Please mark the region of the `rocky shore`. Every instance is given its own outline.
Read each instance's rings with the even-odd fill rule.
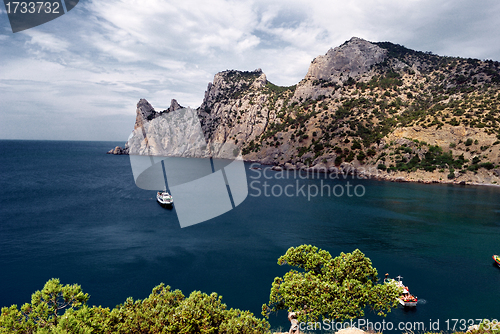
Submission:
[[[287,171],[298,171],[313,175],[317,178],[322,178],[324,174],[330,174],[329,179],[343,179],[352,178],[405,183],[406,182],[429,184],[477,185],[500,186],[497,180],[500,175],[500,169],[495,169],[490,172],[486,171],[480,171],[476,174],[470,174],[460,175],[453,179],[448,179],[448,173],[436,171],[432,172],[419,171],[411,172],[392,172],[382,171],[373,166],[366,166],[360,165],[356,166],[352,164],[344,163],[339,166],[318,166],[308,167],[301,164],[297,166],[288,163],[283,166],[262,164],[258,161],[252,160],[251,162],[259,164],[253,168],[261,169],[268,168],[276,172]]]
[[[117,146],[113,149],[112,149],[105,153],[107,154],[120,155],[128,155],[128,149],[120,147],[121,146]]]

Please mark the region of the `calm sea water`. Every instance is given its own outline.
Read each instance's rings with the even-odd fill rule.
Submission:
[[[447,318],[500,318],[500,269],[494,266],[491,256],[500,252],[500,188],[490,187],[406,184],[361,180],[348,180],[352,186],[361,185],[365,191],[364,196],[317,196],[309,200],[303,196],[255,196],[266,180],[270,187],[291,185],[296,188],[296,180],[258,177],[258,172],[247,169],[249,182],[255,181],[247,199],[234,210],[204,223],[181,229],[175,213],[162,208],[154,201],[155,192],[142,190],[135,186],[128,156],[105,155],[106,151],[120,143],[107,142],[15,141],[2,140],[0,144],[1,161],[0,168],[0,307],[29,302],[31,294],[52,277],[60,278],[63,283],[79,283],[91,296],[89,304],[113,307],[129,297],[144,298],[162,281],[187,294],[194,290],[219,293],[230,307],[248,309],[257,314],[268,299],[271,284],[275,276],[283,275],[289,268],[276,265],[277,258],[291,246],[312,244],[329,251],[335,256],[358,248],[371,258],[381,277],[387,272],[393,277],[399,275],[421,301],[415,310],[396,309],[384,320],[395,322],[441,320],[441,331]],[[346,190],[347,180],[298,179],[300,186],[338,185]],[[288,326],[285,313],[270,318],[273,327]],[[374,321],[378,317],[367,315]]]

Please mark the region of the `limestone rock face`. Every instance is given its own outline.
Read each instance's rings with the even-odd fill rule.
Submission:
[[[349,79],[354,80],[359,79],[363,74],[367,74],[367,81],[371,76],[369,74],[373,65],[384,61],[387,55],[387,50],[360,38],[354,37],[341,46],[329,50],[325,55],[316,57],[312,62],[306,75],[304,80],[298,86],[294,96],[296,99],[310,97],[314,99],[321,95],[327,96],[331,94],[333,87],[346,83]]]
[[[209,152],[206,149],[206,142],[199,121],[196,110],[182,108],[167,112],[157,113],[154,118],[143,123],[142,127],[135,128],[126,144],[129,154],[140,155],[163,156],[192,157],[203,158],[209,156]]]
[[[387,42],[373,43],[355,37],[313,60],[305,78],[296,85],[288,87],[279,87],[269,82],[261,69],[250,71],[227,70],[216,74],[212,82],[208,84],[201,107],[188,117],[181,105],[173,98],[168,109],[158,112],[144,99],[139,100],[134,131],[124,149],[113,148],[109,153],[183,156],[194,153],[204,156],[197,146],[203,140],[208,146],[234,144],[242,151],[245,159],[275,166],[275,170],[303,168],[312,171],[323,171],[362,175],[387,180],[423,182],[478,183],[500,184],[500,120],[496,101],[500,99],[500,63],[495,62],[445,57],[412,50]],[[434,169],[421,167],[432,162],[430,150],[440,150],[456,159],[463,161],[462,166],[440,164]],[[403,169],[400,164],[411,164],[413,168]]]
[[[305,80],[317,80],[321,79],[338,83],[342,83],[348,80],[349,76],[355,79],[361,75],[370,71],[372,65],[382,62],[385,58],[387,54],[387,50],[383,49],[378,46],[360,38],[354,37],[343,45],[330,50],[323,56],[319,56],[315,58],[310,66],[307,74]]]
[[[252,85],[253,88],[259,89],[264,87],[267,83],[267,79],[265,74],[263,72],[254,82]],[[257,71],[261,71],[259,68]]]
[[[142,99],[137,103],[135,127],[126,144],[124,149],[115,148],[112,152],[122,152],[112,154],[123,154],[165,156],[196,157],[204,157],[207,155],[204,135],[201,129],[196,111],[189,109],[185,109],[174,99],[171,100],[170,107],[158,113],[146,99]]]
[[[274,112],[270,111],[267,105],[268,100],[262,89],[267,83],[266,77],[262,70],[258,69],[252,72],[226,71],[216,74],[212,83],[208,84],[203,102],[198,111],[202,127],[208,143],[224,143],[229,141],[250,142],[263,132],[270,118],[274,117]]]

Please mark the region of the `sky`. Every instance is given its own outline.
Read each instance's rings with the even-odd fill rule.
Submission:
[[[353,0],[349,1],[275,0],[80,0],[77,6],[65,15],[42,25],[12,34],[5,7],[0,4],[0,139],[79,140],[95,140],[126,141],[134,126],[136,105],[140,98],[146,98],[156,110],[164,110],[174,98],[183,106],[199,107],[208,84],[218,72],[230,69],[248,71],[261,68],[272,83],[284,86],[294,85],[304,77],[312,60],[354,36],[375,42],[388,41],[419,51],[429,51],[440,55],[500,60],[500,2],[496,0]]]

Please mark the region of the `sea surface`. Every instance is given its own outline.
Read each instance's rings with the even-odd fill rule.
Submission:
[[[382,182],[373,180],[315,178],[298,175],[279,178],[275,171],[246,169],[250,186],[247,199],[234,209],[209,221],[181,229],[175,211],[162,208],[155,202],[155,192],[140,189],[135,185],[128,156],[105,155],[106,151],[123,142],[23,141],[1,140],[0,148],[0,306],[22,305],[51,278],[59,278],[63,284],[78,283],[91,296],[88,304],[114,307],[130,296],[135,299],[146,298],[154,287],[163,282],[187,295],[194,290],[219,293],[229,307],[247,309],[260,316],[261,305],[267,302],[273,279],[291,268],[277,266],[277,259],[291,246],[310,244],[329,251],[333,256],[359,249],[371,259],[381,278],[387,273],[392,277],[403,276],[403,281],[420,300],[415,309],[396,308],[384,320],[392,323],[441,321],[439,330],[446,330],[447,319],[500,318],[500,269],[493,264],[492,255],[500,253],[500,189],[496,187],[439,185]],[[289,327],[285,312],[270,317],[272,328]],[[382,319],[367,310],[367,318],[374,322]],[[323,188],[324,193],[313,196],[314,190]],[[279,192],[288,186],[288,196]],[[337,192],[327,195],[328,186]],[[203,189],[208,197],[211,189]]]

